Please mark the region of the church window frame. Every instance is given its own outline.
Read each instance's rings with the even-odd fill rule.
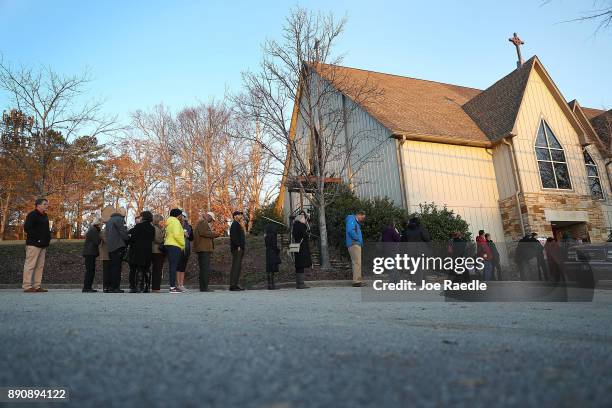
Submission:
[[[597,200],[605,200],[605,192],[603,186],[601,182],[601,177],[599,172],[599,168],[595,160],[586,147],[583,148],[583,157],[585,165],[587,177],[587,184],[590,195],[592,199]],[[593,189],[597,185],[599,190]]]
[[[565,191],[573,191],[573,186],[565,149],[545,119],[541,118],[539,122],[534,145],[534,149],[540,182],[541,187],[546,190]]]

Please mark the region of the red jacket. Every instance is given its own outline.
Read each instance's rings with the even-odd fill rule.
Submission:
[[[480,235],[476,237],[477,249],[477,256],[482,258],[487,261],[492,261],[493,259],[493,254],[487,242],[485,237]]]

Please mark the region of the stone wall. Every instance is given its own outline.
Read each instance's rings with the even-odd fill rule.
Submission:
[[[601,202],[593,200],[590,196],[583,196],[572,193],[558,193],[531,193],[519,194],[519,199],[523,221],[526,233],[536,232],[541,236],[552,236],[552,223],[547,219],[545,211],[550,210],[587,213],[586,229],[591,242],[602,242],[607,239],[608,233]],[[522,233],[520,220],[518,216],[516,198],[513,196],[499,201],[505,237],[506,241],[516,241],[521,238]],[[580,230],[575,230],[576,234],[580,234]]]

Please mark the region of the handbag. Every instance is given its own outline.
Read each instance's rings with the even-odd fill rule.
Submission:
[[[300,252],[301,244],[303,239],[298,243],[290,243],[288,252],[291,253],[298,253]]]

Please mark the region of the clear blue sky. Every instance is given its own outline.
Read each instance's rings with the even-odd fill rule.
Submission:
[[[7,62],[29,65],[45,64],[62,73],[77,73],[88,67],[96,80],[90,86],[90,95],[106,98],[105,111],[126,120],[130,111],[147,108],[161,102],[176,110],[188,104],[222,98],[226,90],[239,90],[241,70],[256,68],[260,55],[260,44],[267,38],[278,37],[284,19],[293,3],[277,1],[59,1],[0,0],[0,51]],[[547,5],[541,0],[479,1],[301,1],[302,6],[315,10],[331,11],[338,16],[348,14],[349,22],[336,50],[347,53],[343,65],[480,88],[485,88],[515,68],[515,50],[507,40],[515,30],[525,42],[523,51],[525,59],[537,53],[567,100],[577,98],[583,106],[612,108],[612,30],[594,35],[596,23],[559,23],[580,15],[594,6],[591,0],[552,0]],[[6,108],[6,101],[0,94],[0,110]]]

